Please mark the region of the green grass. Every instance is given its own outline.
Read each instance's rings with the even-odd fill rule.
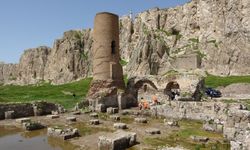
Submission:
[[[226,150],[230,149],[229,144],[228,142],[224,142],[223,137],[221,134],[205,131],[202,128],[202,122],[199,121],[183,120],[181,121],[180,122],[180,126],[181,128],[176,132],[174,132],[168,136],[156,137],[157,138],[149,137],[143,139],[145,143],[154,147],[165,146],[172,146],[170,147],[182,146],[182,147],[194,150],[209,150],[213,149],[218,150],[222,150],[220,149]],[[211,140],[207,143],[195,142],[190,139],[190,135],[191,137],[192,135],[197,136],[204,136],[214,140]]]
[[[120,66],[125,66],[129,63],[125,60],[123,59],[121,59],[119,63],[122,65]]]
[[[221,86],[225,86],[224,87],[234,83],[250,83],[250,75],[248,76],[230,76],[224,77],[216,76],[208,74],[206,78],[205,79],[206,86],[214,88]]]
[[[79,130],[81,136],[84,136],[94,134],[100,132],[114,132],[114,130],[109,128],[109,127],[92,126],[91,126],[84,123],[77,123],[72,126],[76,128]]]
[[[41,100],[45,100],[49,102],[51,102],[58,103],[62,105],[66,108],[71,108],[78,102],[84,99],[88,91],[90,83],[92,79],[93,78],[88,78],[75,82],[62,85],[52,85],[48,83],[44,83],[44,84],[38,86],[36,85],[18,86],[14,85],[0,86],[0,102],[28,102]],[[73,92],[77,96],[73,97]]]

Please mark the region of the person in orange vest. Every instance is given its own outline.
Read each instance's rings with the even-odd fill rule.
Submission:
[[[149,109],[150,108],[149,105],[148,101],[144,100],[143,105],[144,110],[145,109]]]
[[[155,105],[159,104],[159,103],[158,99],[156,95],[153,95],[152,97],[152,101],[153,105]]]

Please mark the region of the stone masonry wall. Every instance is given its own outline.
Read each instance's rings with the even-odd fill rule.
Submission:
[[[6,119],[5,118],[5,112],[10,111],[14,111],[14,113],[13,118],[17,118],[33,116],[35,115],[35,111],[38,112],[37,115],[46,115],[51,113],[51,111],[58,111],[60,107],[57,105],[52,103],[42,102],[36,102],[32,103],[0,103],[0,120]]]
[[[153,114],[157,113],[157,115],[162,115],[168,117],[179,119],[190,119],[207,121],[211,121],[215,123],[215,124],[219,124],[223,126],[223,135],[230,141],[232,150],[247,150],[250,146],[250,110],[244,110],[244,105],[235,103],[230,104],[219,102],[211,101],[213,102],[188,102],[172,101],[171,103],[159,106],[152,109]]]

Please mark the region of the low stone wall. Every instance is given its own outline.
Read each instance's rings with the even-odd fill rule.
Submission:
[[[6,119],[5,116],[5,112],[11,111],[15,111],[14,112],[12,116],[13,117],[12,119],[16,118],[27,117],[37,115],[37,116],[51,114],[51,111],[61,111],[61,109],[62,107],[56,104],[45,102],[43,101],[39,101],[41,102],[27,103],[0,103],[0,120]]]
[[[247,150],[250,146],[250,111],[244,109],[245,107],[241,104],[234,103],[230,104],[219,102],[214,101],[208,102],[192,102],[174,101],[169,102],[171,103],[158,106],[152,108],[152,114],[157,115],[161,115],[167,117],[179,119],[188,119],[201,120],[215,124],[222,125],[222,128],[224,137],[231,141],[231,149],[236,150]]]

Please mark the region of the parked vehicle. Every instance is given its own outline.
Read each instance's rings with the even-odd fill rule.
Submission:
[[[220,91],[209,87],[210,88],[206,88],[205,91],[206,95],[212,98],[217,98],[222,96],[222,93]]]

